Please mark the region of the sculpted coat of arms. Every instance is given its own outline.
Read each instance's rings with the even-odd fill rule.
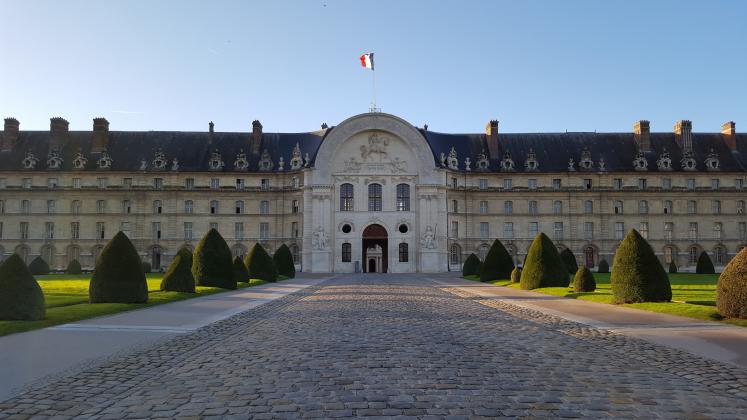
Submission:
[[[368,161],[371,156],[377,155],[379,158],[379,160],[388,159],[388,153],[386,149],[389,143],[389,139],[374,134],[368,137],[368,145],[364,145],[360,146],[361,153],[361,157],[364,161]]]

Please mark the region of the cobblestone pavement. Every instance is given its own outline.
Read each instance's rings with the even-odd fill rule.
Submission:
[[[729,386],[743,371],[638,340],[603,332],[501,302],[482,301],[444,291],[425,276],[366,275],[336,278],[152,347],[121,356],[0,403],[1,418],[21,418],[51,416],[97,418],[202,418],[391,417],[413,418],[576,417],[679,418],[747,418],[747,399],[738,386]]]

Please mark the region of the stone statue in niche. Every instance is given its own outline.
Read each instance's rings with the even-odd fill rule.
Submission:
[[[465,170],[467,171],[471,171],[471,160],[468,156],[465,160]]]
[[[386,149],[389,143],[389,139],[374,134],[368,137],[368,145],[364,145],[360,146],[361,157],[364,161],[368,161],[369,158],[376,154],[379,158],[379,160],[389,157],[388,153]]]
[[[313,232],[312,241],[312,247],[315,249],[322,250],[327,248],[327,239],[326,234],[322,226],[318,226],[316,230]]]
[[[427,249],[435,249],[435,232],[431,225],[427,226],[422,238],[421,243],[422,246]]]
[[[309,167],[310,163],[310,158],[308,152],[305,154],[304,161],[304,167]]]
[[[446,156],[442,151],[440,154],[440,162],[442,167],[445,167],[446,165]]]
[[[281,156],[279,159],[278,165],[278,169],[279,171],[283,171],[284,169],[284,158]]]

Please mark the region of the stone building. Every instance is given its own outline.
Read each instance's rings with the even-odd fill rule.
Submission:
[[[0,259],[17,252],[28,261],[38,254],[59,270],[74,258],[90,269],[105,243],[120,229],[129,235],[144,260],[162,270],[181,246],[193,247],[211,226],[220,230],[235,255],[242,255],[257,241],[273,252],[282,242],[289,245],[300,270],[312,272],[437,272],[460,269],[462,260],[473,251],[483,258],[492,240],[499,237],[520,264],[534,235],[546,232],[560,248],[571,248],[581,263],[594,268],[602,258],[610,262],[624,233],[633,227],[646,236],[664,264],[674,260],[682,270],[692,269],[701,250],[707,251],[719,268],[747,243],[745,176],[747,172],[747,136],[736,133],[733,121],[723,125],[720,133],[693,133],[690,120],[677,122],[672,133],[650,133],[648,121],[638,121],[630,133],[499,133],[498,121],[489,121],[484,134],[443,134],[418,128],[391,114],[371,113],[353,116],[336,126],[305,133],[266,133],[257,120],[249,133],[216,132],[211,122],[207,132],[112,132],[106,119],[94,118],[92,131],[69,131],[67,120],[52,117],[49,131],[20,131],[17,119],[6,118],[0,142]]]

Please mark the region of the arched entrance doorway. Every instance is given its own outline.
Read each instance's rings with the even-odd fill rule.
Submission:
[[[372,224],[365,228],[362,235],[363,265],[364,272],[377,272],[386,273],[388,270],[388,235],[386,229],[382,226],[378,224]],[[368,257],[370,253],[371,258]]]

